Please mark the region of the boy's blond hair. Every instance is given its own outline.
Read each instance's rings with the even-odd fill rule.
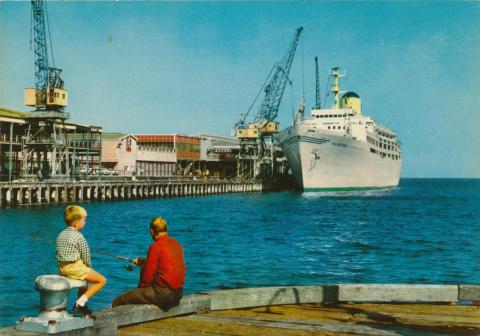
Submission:
[[[161,217],[156,217],[151,221],[150,225],[150,229],[154,231],[156,235],[167,231],[167,221]]]
[[[87,211],[82,207],[75,205],[70,205],[65,208],[64,215],[64,219],[67,225],[70,226],[74,221],[87,217]]]

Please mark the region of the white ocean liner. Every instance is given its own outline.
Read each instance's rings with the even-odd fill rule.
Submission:
[[[362,115],[360,96],[352,92],[344,93],[339,102],[339,81],[340,73],[338,68],[332,69],[334,102],[333,108],[327,109],[315,109],[311,111],[312,119],[303,119],[303,107],[300,107],[293,125],[279,133],[277,137],[279,144],[286,156],[297,188],[307,190],[340,190],[373,189],[398,186],[402,159],[401,147],[394,131],[378,124],[370,117]]]

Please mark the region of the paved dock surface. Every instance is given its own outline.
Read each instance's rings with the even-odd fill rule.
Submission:
[[[175,336],[186,335],[287,335],[375,335],[383,336],[406,335],[480,335],[480,307],[474,306],[423,304],[378,304],[367,303],[363,304],[314,304],[280,305],[229,310],[207,311],[197,314],[168,318],[119,328],[119,335],[126,336],[169,335]]]

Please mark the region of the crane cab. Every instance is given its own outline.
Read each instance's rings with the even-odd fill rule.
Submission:
[[[276,133],[278,133],[279,129],[279,123],[272,121],[265,121],[257,123],[249,124],[244,128],[237,128],[236,136],[241,139],[247,139],[258,138],[260,134],[265,135],[270,135]]]
[[[256,124],[249,124],[246,127],[242,128],[237,128],[236,133],[237,138],[242,139],[254,139],[258,138],[258,134],[259,134],[257,127],[256,129]]]
[[[62,108],[68,106],[68,92],[62,89],[50,87],[45,90],[38,89],[34,88],[25,88],[25,94],[24,101],[26,106],[30,106],[34,107],[39,106],[44,106],[55,109],[56,108]]]

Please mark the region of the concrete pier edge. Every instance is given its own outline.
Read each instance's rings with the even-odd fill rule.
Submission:
[[[213,310],[233,309],[285,304],[358,302],[363,303],[442,303],[449,304],[461,301],[480,301],[480,285],[439,285],[417,284],[336,284],[332,285],[261,287],[221,290],[189,295],[181,299],[180,305],[165,312],[153,305],[129,305],[110,308],[97,313],[94,327],[56,334],[60,335],[79,335],[83,336],[98,335],[116,335],[118,327],[171,317],[206,312]],[[0,329],[0,335],[25,336],[41,335],[38,333],[20,331],[12,327]]]

